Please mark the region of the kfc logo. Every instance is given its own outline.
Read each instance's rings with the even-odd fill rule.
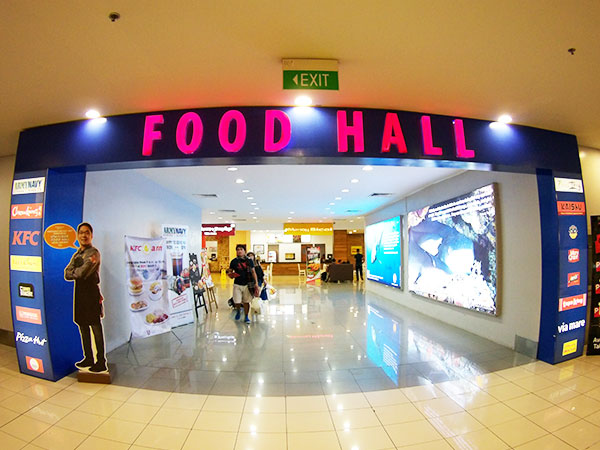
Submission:
[[[12,245],[16,245],[21,246],[27,245],[38,246],[39,242],[40,231],[14,231],[13,234]]]
[[[580,253],[579,249],[575,248],[568,250],[568,262],[572,263],[579,262],[579,253]]]

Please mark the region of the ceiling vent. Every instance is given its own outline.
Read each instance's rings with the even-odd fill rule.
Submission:
[[[193,194],[193,196],[195,196],[203,198],[217,198],[217,194]]]
[[[234,213],[237,211],[233,209],[221,209],[217,211],[220,211],[218,212],[230,213]]]
[[[346,213],[357,213],[360,211],[358,210],[346,210]]]
[[[390,193],[373,193],[368,196],[370,197],[376,197],[387,196],[391,196],[394,194]]]

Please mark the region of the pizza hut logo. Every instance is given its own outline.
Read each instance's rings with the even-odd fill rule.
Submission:
[[[595,286],[595,294],[600,294],[600,283],[596,283]]]
[[[575,225],[571,225],[568,230],[569,237],[572,239],[576,239],[578,235],[578,229]]]
[[[594,318],[600,318],[600,302],[598,305],[593,308],[593,314]]]
[[[595,268],[596,272],[600,272],[600,261],[597,261],[595,264]]]
[[[572,263],[579,262],[579,249],[575,248],[568,250],[568,262]]]
[[[572,273],[568,273],[568,280],[567,287],[578,286],[580,285],[580,272],[576,272]]]
[[[44,373],[44,369],[42,360],[38,358],[34,358],[32,357],[26,356],[26,364],[28,369],[39,373]]]

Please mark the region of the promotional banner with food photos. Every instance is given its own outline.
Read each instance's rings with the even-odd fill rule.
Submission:
[[[172,328],[194,322],[193,305],[193,294],[190,288],[188,242],[189,227],[185,225],[166,225],[162,224],[162,236],[165,240],[167,265],[167,292],[171,315],[170,320]]]
[[[161,238],[142,238],[125,236],[126,258],[126,270],[127,302],[130,313],[131,329],[133,338],[142,338],[170,331],[172,326],[170,319],[169,297],[167,291],[166,248],[165,240]]]

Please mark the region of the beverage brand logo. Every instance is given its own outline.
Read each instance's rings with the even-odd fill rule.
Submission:
[[[586,302],[587,294],[580,294],[578,295],[559,299],[559,311],[565,311],[582,307],[586,306]]]
[[[558,215],[585,215],[585,202],[563,201],[558,201],[557,204]]]
[[[575,225],[571,225],[568,230],[569,237],[572,239],[576,239],[578,235],[578,230],[576,226]]]
[[[11,205],[11,219],[41,219],[43,216],[43,203],[34,203],[32,204],[17,204]]]
[[[568,273],[568,280],[567,287],[578,286],[580,285],[580,272],[576,272],[572,273]]]
[[[39,373],[44,373],[44,369],[42,359],[26,356],[26,364],[28,369]]]
[[[42,272],[41,256],[32,256],[10,255],[10,270],[18,271],[33,272]]]
[[[41,325],[42,323],[41,309],[23,307],[19,306],[15,307],[16,318],[18,321],[35,324]]]
[[[26,283],[19,283],[18,286],[19,292],[18,296],[25,298],[33,299],[34,297],[34,288],[32,284]]]
[[[581,319],[581,320],[574,321],[567,324],[564,322],[560,325],[557,326],[558,332],[559,334],[562,333],[585,327],[585,319]]]
[[[564,343],[563,345],[562,356],[565,356],[569,354],[575,353],[577,350],[577,346],[578,340],[576,339]]]
[[[39,245],[39,239],[41,232],[39,231],[13,231],[13,237],[11,245],[24,246],[28,245],[37,246]]]
[[[17,332],[16,335],[16,340],[17,342],[21,342],[26,344],[30,344],[31,343],[42,347],[47,343],[47,339],[45,338],[41,338],[38,336],[32,337],[25,334],[21,332]]]
[[[16,180],[13,181],[13,185],[12,194],[14,195],[34,193],[44,193],[45,179],[44,177],[39,177],[37,178],[32,178]]]
[[[569,249],[568,252],[568,262],[572,263],[579,262],[579,249],[575,248],[573,249]]]

